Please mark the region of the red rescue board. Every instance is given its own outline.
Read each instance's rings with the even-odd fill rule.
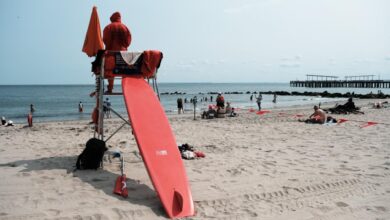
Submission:
[[[191,192],[189,187],[188,180],[178,147],[168,120],[162,107],[156,95],[152,89],[142,76],[131,76],[122,78],[122,88],[127,110],[137,144],[148,172],[150,178],[167,214],[171,218],[178,218],[194,215],[194,207]]]

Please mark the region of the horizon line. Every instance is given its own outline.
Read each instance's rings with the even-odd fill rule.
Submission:
[[[162,84],[169,83],[173,83],[192,84],[199,84],[203,83],[212,84],[231,84],[235,83],[240,84],[240,83],[245,84],[255,84],[259,83],[272,84],[287,84],[290,82],[170,82],[166,81],[168,82],[157,82],[160,83],[164,83]],[[93,83],[71,83],[63,84],[53,83],[51,84],[0,84],[0,86],[54,86],[59,85],[57,86],[70,85],[96,85]]]

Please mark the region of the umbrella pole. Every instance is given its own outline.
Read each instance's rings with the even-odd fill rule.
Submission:
[[[98,133],[100,136],[100,140],[104,141],[104,137],[103,120],[104,115],[103,110],[103,102],[104,84],[104,64],[105,60],[103,56],[102,60],[101,69],[99,78],[100,82],[99,95],[98,93],[99,104],[98,109],[99,107],[99,112],[98,129]]]

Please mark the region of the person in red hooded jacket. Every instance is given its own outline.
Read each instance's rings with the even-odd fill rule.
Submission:
[[[103,33],[103,40],[105,45],[105,49],[107,50],[120,51],[127,51],[127,49],[130,45],[131,41],[131,34],[129,30],[126,25],[124,25],[121,21],[121,16],[119,12],[115,12],[115,14],[114,12],[110,18],[111,22],[111,23],[104,28]],[[114,79],[108,79],[108,85],[107,92],[110,93],[112,92],[114,83]]]

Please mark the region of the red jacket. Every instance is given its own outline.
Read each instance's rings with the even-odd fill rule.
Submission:
[[[107,50],[122,51],[126,51],[129,46],[131,42],[131,34],[129,30],[125,25],[121,23],[121,16],[119,12],[115,12],[110,18],[110,19],[112,23],[108,25],[104,28],[103,35],[103,40],[106,47],[105,49]]]

